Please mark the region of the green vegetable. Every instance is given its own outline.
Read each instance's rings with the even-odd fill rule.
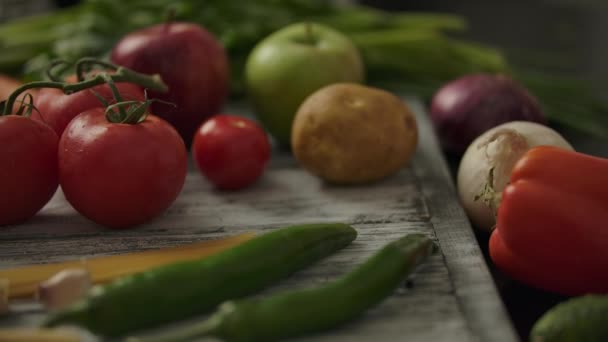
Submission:
[[[501,50],[453,37],[448,33],[460,33],[466,31],[466,22],[462,17],[444,14],[387,12],[360,5],[339,5],[329,0],[259,0],[246,2],[234,0],[85,0],[81,4],[49,14],[17,20],[0,25],[0,72],[20,74],[28,79],[38,79],[51,60],[57,58],[73,61],[85,56],[105,56],[119,38],[131,31],[162,22],[169,7],[175,9],[175,19],[199,23],[217,36],[226,48],[231,62],[231,84],[233,95],[243,94],[243,71],[246,58],[256,43],[273,32],[293,22],[312,21],[330,26],[349,36],[361,51],[366,65],[367,79],[374,85],[410,93],[428,99],[442,84],[466,74],[476,72],[507,73],[528,86],[540,100],[546,113],[553,122],[563,124],[608,140],[608,104],[593,93],[590,84],[552,73],[565,69],[552,65],[548,58],[542,58],[542,65],[547,71],[541,74],[523,70],[508,62]]]
[[[535,342],[567,342],[574,341],[597,342],[608,341],[608,296],[592,295],[585,295],[587,296],[578,297],[571,299],[559,304],[547,312],[535,323],[530,336],[530,341]]]
[[[356,317],[391,294],[400,283],[414,268],[431,254],[435,246],[429,238],[420,234],[412,234],[390,243],[352,272],[332,283],[321,287],[280,293],[269,297],[229,301],[222,304],[216,313],[207,320],[186,329],[156,337],[128,340],[143,342],[157,342],[184,341],[205,336],[214,336],[226,341],[271,341],[328,329]]]
[[[288,227],[268,233],[230,249],[204,259],[173,264],[159,267],[148,271],[119,279],[107,285],[94,287],[83,300],[64,310],[51,314],[44,324],[49,327],[65,324],[75,324],[84,327],[97,334],[108,336],[118,336],[141,328],[152,327],[158,324],[181,319],[213,309],[220,303],[228,299],[241,297],[252,293],[318,260],[347,245],[356,238],[357,232],[351,227],[344,224],[311,224]]]

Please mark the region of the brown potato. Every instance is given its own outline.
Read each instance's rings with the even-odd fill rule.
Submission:
[[[305,169],[329,182],[343,184],[355,184],[375,181],[395,173],[411,159],[417,144],[417,127],[414,115],[405,103],[398,97],[386,91],[351,83],[337,83],[320,89],[308,97],[299,108],[292,125],[292,149],[295,157]]]

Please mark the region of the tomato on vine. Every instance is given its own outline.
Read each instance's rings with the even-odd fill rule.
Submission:
[[[61,90],[52,88],[44,88],[39,91],[34,100],[35,107],[39,110],[32,113],[32,117],[47,124],[53,128],[59,137],[65,128],[74,117],[87,110],[101,106],[100,100],[96,96],[100,96],[109,103],[115,103],[111,89],[107,84],[102,84],[86,90],[76,92],[72,94],[64,94]],[[134,84],[128,83],[117,83],[116,87],[123,99],[142,101],[144,100],[144,94],[141,88]]]
[[[59,142],[59,174],[61,186],[67,200],[81,214],[99,224],[112,228],[127,228],[144,223],[158,216],[174,202],[183,187],[187,171],[187,154],[185,144],[175,129],[167,122],[153,115],[145,113],[140,107],[140,113],[127,112],[126,116],[116,115],[107,115],[103,108],[97,108],[86,111],[74,118],[66,128]]]
[[[34,99],[34,105],[38,111],[32,112],[32,118],[42,121],[51,126],[60,138],[67,124],[75,117],[86,110],[102,106],[100,100],[108,104],[123,100],[134,101],[144,101],[144,91],[137,84],[125,82],[115,82],[114,91],[105,81],[104,83],[65,94],[62,88],[46,87],[39,90]],[[66,82],[70,84],[85,81],[87,74],[87,68],[102,66],[111,72],[116,72],[119,67],[109,63],[88,58],[79,61],[76,65],[76,73],[64,79],[52,72],[57,67],[67,63],[60,60],[52,64],[47,72],[48,78],[55,82]],[[127,71],[127,80],[136,81],[143,79],[136,77],[134,73]],[[93,70],[91,74],[100,76],[99,70]],[[150,86],[150,81],[144,79],[144,83]]]
[[[115,83],[123,82],[132,83],[161,92],[168,89],[158,75],[146,75],[102,61],[85,58],[76,63],[77,83],[68,83],[58,79],[49,71],[50,81],[40,81],[24,84],[14,91],[3,104],[0,121],[0,225],[19,223],[34,215],[50,200],[60,183],[67,199],[75,209],[97,223],[111,227],[124,228],[142,223],[158,215],[175,200],[184,183],[187,163],[187,154],[184,143],[176,131],[166,122],[146,113],[151,101],[123,101],[123,95]],[[34,120],[28,117],[35,108],[32,96],[26,94],[19,109],[13,114],[13,107],[21,93],[35,88],[50,88],[56,90],[54,99],[62,110],[57,111],[59,125],[52,127],[40,120]],[[99,73],[88,79],[84,77],[86,66],[101,66],[112,71]],[[67,124],[66,131],[59,138],[55,131]]]

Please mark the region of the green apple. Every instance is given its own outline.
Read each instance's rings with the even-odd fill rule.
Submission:
[[[281,145],[289,146],[293,119],[299,106],[309,95],[326,85],[341,82],[361,83],[364,79],[364,67],[360,53],[348,37],[329,27],[315,23],[297,23],[278,30],[257,44],[249,56],[246,64],[245,73],[247,92],[252,101],[256,116]]]

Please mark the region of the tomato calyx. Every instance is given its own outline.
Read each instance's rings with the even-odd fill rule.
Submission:
[[[149,99],[146,90],[144,90],[144,95],[145,101],[123,101],[121,96],[112,79],[108,77],[107,80],[108,85],[111,90],[116,101],[116,103],[110,105],[105,98],[93,91],[93,93],[106,108],[105,113],[106,120],[111,123],[136,124],[143,122],[146,118],[148,114],[148,107],[154,102],[160,102],[168,105],[175,106],[173,103],[157,99]]]
[[[135,101],[124,101],[116,103],[107,107],[105,111],[105,116],[109,123],[137,124],[144,121],[147,116],[149,105],[154,101],[148,100],[143,102]],[[125,111],[125,107],[127,107],[126,113]],[[117,107],[118,111],[115,110]]]
[[[47,71],[48,81],[36,81],[24,84],[15,90],[8,98],[1,108],[2,115],[7,115],[12,113],[14,105],[20,95],[28,90],[38,88],[54,88],[62,90],[66,94],[70,94],[97,86],[106,83],[125,82],[137,84],[145,88],[161,92],[165,92],[169,89],[158,74],[148,75],[136,72],[127,68],[115,65],[115,64],[86,57],[79,60],[75,65],[77,77],[77,83],[68,83],[61,80],[57,75],[53,74],[52,70],[58,66],[69,64],[64,61],[56,61],[52,63]],[[100,66],[112,72],[103,71],[89,78],[86,78],[86,71],[93,66]],[[116,101],[119,101],[120,96],[119,94]]]
[[[7,100],[1,101],[0,104],[0,116],[11,115],[15,115],[19,116],[30,117],[33,110],[39,111],[33,104],[34,100],[32,95],[26,92],[20,100],[15,101],[20,103],[18,110],[13,113],[9,112],[5,113],[5,111]]]

